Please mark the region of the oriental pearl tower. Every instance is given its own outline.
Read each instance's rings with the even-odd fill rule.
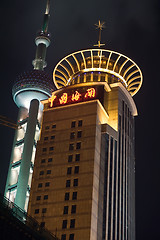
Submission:
[[[15,82],[13,86],[12,93],[14,101],[19,108],[18,121],[19,128],[16,130],[13,145],[7,179],[5,191],[5,196],[10,200],[26,211],[27,211],[31,185],[35,154],[37,141],[39,138],[41,123],[41,119],[42,115],[43,107],[40,101],[49,98],[55,89],[48,74],[43,71],[47,64],[45,60],[47,47],[50,45],[50,35],[48,31],[49,16],[50,6],[50,2],[51,1],[47,0],[46,9],[44,16],[42,28],[35,39],[36,47],[37,45],[35,58],[33,62],[34,70],[25,72],[19,75]]]

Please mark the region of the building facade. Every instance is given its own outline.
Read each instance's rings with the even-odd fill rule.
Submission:
[[[130,59],[123,55],[116,52],[98,48],[81,51],[71,54],[60,61],[55,68],[53,74],[54,82],[58,90],[52,93],[52,97],[43,102],[44,106],[40,140],[38,141],[28,213],[62,240],[76,240],[80,239],[93,240],[135,240],[135,168],[134,145],[134,117],[137,116],[137,110],[132,96],[138,91],[142,83],[142,75],[138,66]]]

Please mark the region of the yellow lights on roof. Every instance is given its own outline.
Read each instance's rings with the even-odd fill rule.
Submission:
[[[82,50],[71,54],[62,59],[56,66],[53,73],[53,80],[55,84],[58,89],[65,86],[69,85],[75,77],[85,73],[89,73],[90,72],[94,74],[94,72],[106,73],[114,76],[121,81],[133,97],[137,93],[140,88],[142,84],[142,74],[140,68],[129,58],[124,55],[117,52],[112,51],[103,49],[88,49],[86,50]]]

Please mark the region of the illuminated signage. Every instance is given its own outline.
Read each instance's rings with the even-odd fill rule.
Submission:
[[[68,100],[68,94],[67,93],[63,93],[63,94],[59,100],[60,104],[66,104]]]
[[[70,100],[74,101],[78,101],[80,99],[81,95],[77,90],[75,94],[72,94],[72,99]]]
[[[89,88],[88,90],[87,88],[87,93],[85,94],[85,98],[89,97],[92,98],[90,97],[95,97],[95,93],[96,93],[94,88]]]
[[[77,90],[75,90],[71,92],[64,92],[60,94],[57,94],[57,95],[53,92],[52,96],[48,100],[50,103],[50,107],[58,106],[67,104],[71,104],[77,102],[81,102],[90,100],[95,98],[96,96],[96,89],[92,87],[92,88],[85,89],[85,92],[83,89]]]
[[[51,102],[50,105],[50,107],[53,107],[53,103],[57,96],[54,96],[53,93],[51,98],[49,98],[49,102]]]

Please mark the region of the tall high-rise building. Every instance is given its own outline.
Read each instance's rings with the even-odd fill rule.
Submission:
[[[12,91],[13,98],[15,102],[19,109],[18,122],[19,128],[16,130],[13,145],[11,157],[5,191],[5,196],[18,205],[18,206],[27,211],[32,175],[33,171],[37,140],[39,139],[40,130],[43,106],[40,102],[40,100],[46,99],[51,96],[51,94],[54,89],[54,87],[48,74],[44,72],[44,68],[46,67],[46,63],[45,59],[46,55],[46,50],[50,43],[50,37],[48,31],[50,1],[48,0],[46,7],[46,11],[44,15],[44,19],[42,27],[35,40],[37,47],[35,59],[33,62],[34,70],[25,72],[19,76],[14,84]]]
[[[134,102],[133,97],[141,87],[142,81],[142,73],[137,64],[127,57],[119,53],[109,50],[101,49],[101,44],[99,39],[97,48],[84,50],[73,53],[63,58],[56,66],[53,73],[53,80],[58,90],[53,92],[52,97],[42,102],[44,106],[41,132],[40,139],[37,144],[37,149],[28,212],[44,226],[45,226],[62,240],[135,240],[135,167],[134,144],[134,117],[137,116],[137,110]]]

